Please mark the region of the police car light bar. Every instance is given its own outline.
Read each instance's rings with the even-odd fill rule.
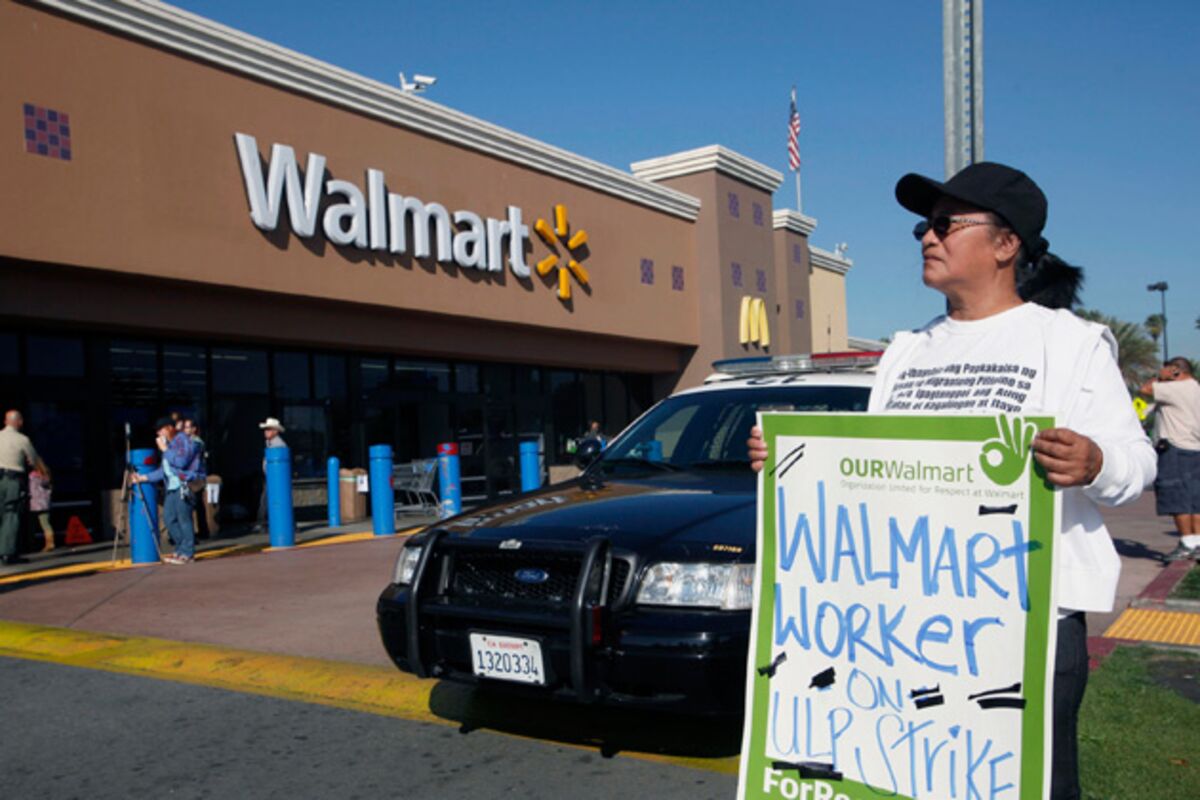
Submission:
[[[792,373],[839,369],[863,369],[877,365],[882,355],[882,351],[873,351],[861,352],[849,351],[845,352],[752,357],[719,360],[712,363],[713,369],[720,374],[732,376],[746,376],[762,374]]]

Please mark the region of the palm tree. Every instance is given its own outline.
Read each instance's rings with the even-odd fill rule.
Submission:
[[[1074,312],[1081,318],[1106,325],[1111,331],[1118,346],[1118,364],[1123,378],[1129,387],[1136,387],[1159,366],[1159,362],[1156,343],[1142,326],[1113,318],[1095,310],[1078,310]]]
[[[1143,324],[1144,328],[1156,345],[1159,339],[1164,333],[1166,322],[1165,317],[1160,313],[1156,313],[1148,316]]]
[[[1159,312],[1148,316],[1143,326],[1156,344],[1162,334],[1164,327],[1164,317]]]

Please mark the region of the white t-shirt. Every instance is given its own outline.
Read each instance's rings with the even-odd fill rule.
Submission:
[[[1056,579],[1060,610],[1108,611],[1112,606],[1121,565],[1096,504],[1117,505],[1134,500],[1155,477],[1155,454],[1135,415],[1129,393],[1115,361],[1115,343],[1108,332],[1065,311],[1055,311],[1027,303],[981,320],[959,321],[940,316],[918,331],[897,333],[881,361],[868,409],[872,413],[951,414],[1010,414],[1054,416],[1057,426],[1070,429],[1095,441],[1104,456],[1101,471],[1091,485],[1062,489],[1062,529],[1058,544]]]
[[[1166,439],[1175,447],[1188,450],[1200,450],[1200,384],[1193,377],[1185,380],[1156,382],[1152,385],[1156,406],[1155,434],[1157,439]]]
[[[1044,412],[1044,347],[1038,326],[1021,322],[1029,313],[1029,306],[1024,305],[978,321],[959,321],[943,317],[927,328],[928,335],[912,352],[904,368],[897,376],[884,402],[883,411],[897,413],[975,414],[1024,414]]]

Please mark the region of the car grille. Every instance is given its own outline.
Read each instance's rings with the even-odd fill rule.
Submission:
[[[577,554],[490,551],[482,552],[467,552],[455,553],[449,589],[452,594],[465,598],[518,600],[566,605],[573,598],[583,557]],[[615,599],[621,596],[630,572],[629,562],[614,558],[609,597]],[[540,570],[546,572],[547,580],[532,583],[518,580],[517,574],[523,570]]]

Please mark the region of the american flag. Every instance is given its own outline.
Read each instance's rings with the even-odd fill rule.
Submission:
[[[801,126],[800,119],[796,105],[796,91],[794,86],[791,92],[791,102],[788,129],[788,140],[787,145],[790,170],[797,171],[801,164],[798,141],[798,137]]]

